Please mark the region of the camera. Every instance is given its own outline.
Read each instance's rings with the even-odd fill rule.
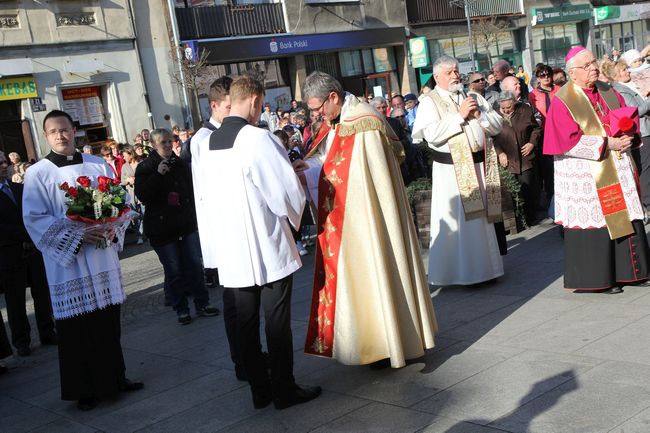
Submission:
[[[295,161],[299,159],[302,159],[300,152],[294,149],[293,149],[288,152],[289,161],[293,163]]]

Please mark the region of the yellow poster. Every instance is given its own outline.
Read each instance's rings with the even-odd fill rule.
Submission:
[[[0,79],[0,101],[20,99],[33,98],[39,97],[36,90],[36,84],[33,76],[25,76],[21,77],[9,77]]]

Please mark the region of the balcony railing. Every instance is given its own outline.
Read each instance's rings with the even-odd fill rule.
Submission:
[[[181,40],[189,40],[270,34],[286,33],[281,2],[273,4],[257,4],[233,6],[214,6],[183,8],[176,8],[175,11]]]
[[[458,6],[451,4],[449,0],[406,0],[408,22],[413,25],[424,24],[439,22],[465,20],[463,4],[461,1]],[[489,1],[473,0],[465,0],[469,2],[469,9],[471,17],[479,17],[497,15],[516,15],[523,14],[520,0],[493,0]]]

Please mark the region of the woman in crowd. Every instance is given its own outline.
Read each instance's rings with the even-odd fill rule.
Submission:
[[[205,286],[196,218],[191,172],[189,164],[176,156],[172,150],[172,133],[165,129],[156,129],[150,133],[152,150],[148,158],[138,165],[135,172],[135,195],[146,207],[144,218],[144,231],[163,266],[165,281],[166,296],[176,312],[179,324],[189,324],[192,320],[185,291],[187,290],[193,294],[196,313],[201,316],[216,316],[220,310],[210,305],[208,292]]]
[[[116,159],[110,146],[106,145],[101,147],[100,153],[102,157],[105,161],[111,168],[113,172],[115,178],[121,179],[121,171],[123,160]]]
[[[132,146],[126,145],[122,150],[122,155],[125,162],[122,167],[121,178],[121,183],[125,188],[129,195],[129,206],[133,209],[142,214],[144,211],[139,201],[136,197],[134,189],[135,179],[135,173],[137,165],[142,161],[135,152]],[[143,244],[143,228],[142,219],[138,219],[137,224],[138,237],[137,242],[138,245]]]
[[[649,210],[650,202],[650,101],[647,96],[647,92],[642,92],[636,83],[632,81],[630,70],[624,60],[620,60],[612,63],[603,72],[610,78],[613,88],[620,93],[623,97],[627,106],[632,106],[637,107],[640,120],[640,129],[643,146],[634,148],[631,151],[639,172],[642,200],[645,207]]]
[[[494,139],[494,146],[497,153],[500,165],[514,175],[521,184],[521,189],[526,220],[529,225],[534,225],[537,199],[536,150],[541,146],[542,136],[542,131],[535,118],[532,108],[528,104],[517,102],[515,97],[511,92],[503,91],[498,98],[499,106],[498,112],[504,119],[502,131]]]

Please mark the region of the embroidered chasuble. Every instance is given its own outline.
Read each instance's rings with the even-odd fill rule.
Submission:
[[[406,360],[422,356],[425,349],[432,348],[437,325],[420,255],[418,240],[400,172],[398,158],[403,157],[403,149],[387,123],[368,105],[348,96],[339,123],[334,126],[334,135],[320,172],[318,191],[318,237],[312,303],[305,348],[305,353],[334,358],[346,365],[362,365],[389,358],[393,368],[403,367]]]

